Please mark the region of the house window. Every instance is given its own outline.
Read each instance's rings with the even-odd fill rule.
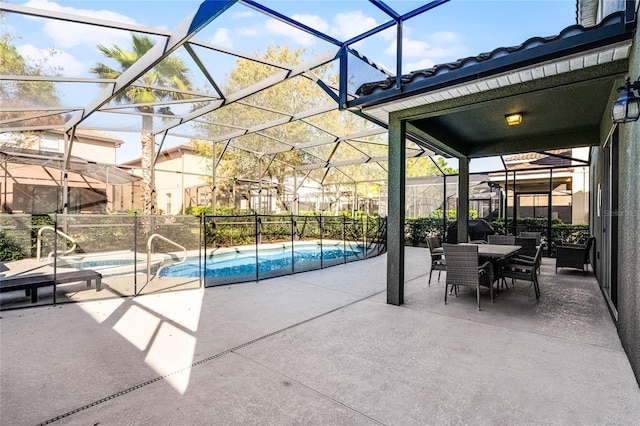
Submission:
[[[40,139],[39,148],[40,151],[59,152],[59,140],[57,136],[47,135],[42,135]]]
[[[199,194],[200,196],[199,206],[204,206],[208,204],[208,194],[205,192]]]
[[[172,195],[171,193],[167,193],[166,195],[167,199],[166,204],[166,214],[172,214],[172,198],[171,200]]]

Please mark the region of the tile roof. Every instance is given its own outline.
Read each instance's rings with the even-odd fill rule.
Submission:
[[[504,157],[505,162],[522,161],[527,160],[536,160],[549,157],[549,155],[541,153],[535,152],[530,152],[528,153],[524,153],[507,156]],[[550,154],[566,155],[569,150],[565,149],[560,149],[556,150],[552,150],[546,151]]]
[[[95,140],[99,140],[108,141],[118,144],[122,144],[123,140],[114,136],[100,131],[94,130],[83,129],[77,128],[75,132],[76,136],[81,137],[90,138]],[[51,131],[54,133],[64,133],[64,129],[57,129]]]
[[[564,29],[557,35],[546,37],[533,37],[518,46],[506,47],[499,47],[490,52],[464,58],[448,63],[436,65],[430,68],[414,71],[401,77],[402,85],[444,74],[452,71],[477,65],[486,61],[510,55],[517,52],[521,52],[548,44],[557,40],[567,39],[574,36],[586,33],[610,25],[619,24],[624,17],[624,12],[617,12],[608,16],[597,25],[592,27],[584,27],[580,25],[573,25]],[[394,87],[396,82],[396,77],[388,77],[387,79],[363,84],[357,89],[356,94],[360,96],[365,96],[377,92],[386,90]]]

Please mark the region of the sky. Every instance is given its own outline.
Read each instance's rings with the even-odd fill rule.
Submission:
[[[519,45],[531,37],[556,35],[565,27],[575,24],[575,0],[497,1],[473,0],[452,0],[406,22],[403,31],[403,73],[421,69],[490,51],[499,47]],[[48,67],[67,77],[92,77],[88,69],[100,62],[107,62],[96,48],[97,44],[130,46],[130,34],[124,31],[9,14],[4,19],[4,29],[14,37],[13,43],[24,57],[46,62]],[[238,2],[193,38],[250,55],[258,54],[273,44],[304,48],[309,56],[329,50],[333,45],[289,26]],[[198,7],[200,1],[185,0],[175,1],[76,1],[31,0],[11,2],[20,5],[170,31]],[[365,0],[329,1],[309,0],[287,1],[264,0],[261,4],[343,42],[390,19],[381,10]],[[375,35],[353,45],[360,54],[395,73],[396,33],[394,28]],[[84,105],[96,96],[99,88],[88,85],[81,90],[70,85],[58,84],[63,104],[71,106]],[[220,82],[235,63],[232,56],[219,55],[211,58],[210,72]],[[125,139],[125,146],[118,151],[118,162],[139,156],[138,137],[126,132],[116,135]],[[402,0],[386,0],[386,4],[401,14],[412,10],[426,2]],[[361,78],[379,80],[383,75],[364,73]],[[205,81],[196,75],[193,80],[196,87]]]

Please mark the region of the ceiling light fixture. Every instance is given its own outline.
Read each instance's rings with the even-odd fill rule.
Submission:
[[[640,91],[640,76],[636,82],[631,83],[628,76],[623,87],[618,88],[619,95],[613,105],[612,112],[612,119],[614,123],[622,123],[636,121],[640,116],[640,98],[633,93],[634,90]]]
[[[523,114],[521,113],[515,113],[513,114],[505,115],[505,118],[509,126],[518,125],[522,122]]]

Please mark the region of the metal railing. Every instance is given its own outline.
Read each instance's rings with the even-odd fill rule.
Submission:
[[[355,218],[346,216],[298,215],[264,215],[252,214],[233,216],[203,216],[203,232],[204,255],[201,261],[201,275],[205,287],[260,280],[314,270],[376,256],[386,252],[386,219],[366,216]],[[243,261],[227,266],[217,263],[226,261],[230,251],[234,251]]]
[[[94,270],[102,275],[102,291],[76,283],[41,291],[35,304],[22,291],[4,292],[0,297],[0,310],[137,295],[170,290],[189,289],[259,280],[319,269],[379,255],[386,251],[386,222],[384,218],[310,215],[249,215],[201,217],[187,216],[167,216],[139,217],[135,215],[0,215],[0,267],[0,279],[24,271],[51,270],[65,272],[75,269]],[[148,222],[152,231],[145,235],[143,224]],[[52,262],[45,262],[50,250],[53,257]]]
[[[72,243],[73,245],[72,247],[60,253],[63,255],[71,253],[76,250],[76,241],[70,236],[61,231],[50,226],[44,226],[38,230],[37,237],[36,251],[37,251],[36,258],[37,256],[37,261],[41,261],[42,241],[42,235],[45,230],[49,230],[64,238]],[[48,254],[48,259],[49,261],[54,254],[58,255],[55,250]]]
[[[157,238],[176,247],[177,247],[183,251],[183,258],[179,261],[171,264],[173,266],[178,265],[184,263],[188,257],[187,253],[187,249],[183,246],[165,237],[160,234],[153,234],[148,238],[146,246],[147,264],[147,278],[146,282],[149,283],[151,280],[151,258],[152,244],[153,240]],[[162,264],[158,269],[155,274],[155,276],[159,276],[160,271],[166,266]]]

